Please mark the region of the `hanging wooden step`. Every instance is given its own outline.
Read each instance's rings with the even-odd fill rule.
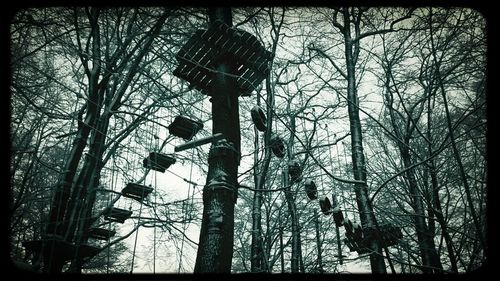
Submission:
[[[258,131],[265,132],[266,130],[266,117],[264,112],[260,107],[256,106],[254,106],[251,110],[251,117],[254,124]]]
[[[285,146],[283,140],[278,136],[272,136],[269,144],[274,155],[279,158],[283,158],[285,155]]]
[[[401,229],[402,228],[394,226],[390,224],[383,224],[379,226],[380,231],[379,233],[383,241],[382,247],[383,246],[388,246],[386,247],[392,246],[398,243],[398,240],[402,238],[402,234]],[[374,228],[369,228],[365,230],[366,234],[366,236],[365,240],[368,240],[364,243],[369,243],[370,239],[375,239],[375,233],[376,229]]]
[[[143,166],[146,168],[152,169],[163,173],[167,169],[173,164],[177,161],[175,159],[172,155],[159,153],[157,152],[151,152],[148,157],[143,160]]]
[[[361,225],[355,222],[354,224],[353,222],[353,230],[352,235],[353,233],[353,238],[359,243],[361,243],[365,237],[364,232],[363,234],[363,230],[361,226]]]
[[[128,183],[125,188],[122,189],[122,195],[129,198],[134,199],[140,202],[142,202],[153,190],[153,188],[147,186],[134,183]]]
[[[193,136],[197,133],[203,128],[203,124],[201,122],[190,119],[184,116],[177,116],[174,120],[168,127],[169,133],[173,135],[184,139],[188,141],[192,139]]]
[[[345,244],[346,244],[351,252],[355,251],[359,254],[364,254],[370,251],[369,247],[370,243],[362,229],[360,225],[351,221],[348,219],[344,221],[345,235],[346,239],[344,239]]]
[[[326,215],[331,214],[331,203],[328,197],[324,197],[324,199],[320,199],[319,202],[321,210],[325,216]]]
[[[318,198],[317,195],[317,189],[315,183],[311,179],[307,179],[304,184],[305,188],[305,191],[307,195],[310,200],[314,200]]]
[[[236,76],[236,82],[239,92],[243,96],[249,96],[254,89],[258,86],[270,71],[270,67],[268,62],[272,60],[272,54],[264,49],[255,36],[245,31],[230,27],[221,21],[216,21],[207,29],[203,29],[197,30],[181,48],[176,55],[179,64],[173,72],[174,75],[189,82],[192,87],[207,95],[212,95],[216,72],[215,67],[223,60],[232,64],[232,74]]]
[[[115,222],[124,223],[126,219],[130,218],[132,211],[127,210],[118,208],[112,207],[108,213],[104,216],[105,219],[111,221],[111,222]]]
[[[112,230],[105,229],[101,228],[90,228],[89,231],[89,237],[92,238],[100,240],[107,240],[109,239],[116,234],[116,231]]]
[[[343,213],[338,206],[334,208],[333,209],[333,216],[336,227],[340,227],[342,226],[344,222],[344,218]]]
[[[302,168],[299,161],[295,159],[293,159],[288,162],[288,173],[290,177],[291,182],[293,183],[299,180],[302,174]]]
[[[334,209],[338,207],[338,201],[335,195],[336,194],[332,194],[332,203],[331,201],[332,205],[333,210]]]
[[[400,227],[398,227],[390,225],[384,225],[386,226],[382,226],[383,232],[382,230],[383,242],[384,240],[383,246],[388,246],[386,247],[392,246],[397,244],[399,240],[403,237],[402,232]]]
[[[66,241],[60,236],[49,236],[42,239],[36,240],[26,241],[22,243],[26,250],[27,256],[29,252],[29,254],[36,255],[36,253],[40,253],[46,256],[52,257],[57,256],[64,261],[68,261],[73,259],[77,253],[81,258],[89,258],[95,256],[101,249],[92,245],[84,244],[79,245],[78,249],[74,244]]]

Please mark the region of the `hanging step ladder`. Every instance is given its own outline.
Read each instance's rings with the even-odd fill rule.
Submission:
[[[279,158],[283,158],[285,155],[285,146],[283,140],[278,136],[272,136],[269,144],[274,155]]]
[[[42,239],[27,241],[25,241],[21,244],[25,247],[26,255],[25,259],[35,258],[41,254],[47,256],[57,256],[64,261],[70,261],[77,255],[83,258],[89,258],[94,256],[99,253],[101,249],[97,247],[91,245],[85,244],[81,244],[78,248],[75,244],[65,241],[61,236],[55,235],[50,235]]]
[[[203,125],[201,122],[190,119],[184,116],[177,116],[174,120],[168,127],[169,133],[173,135],[184,139],[187,141],[191,140],[193,136],[197,134],[203,127]]]
[[[331,208],[332,206],[330,200],[329,201],[328,197],[324,197],[324,199],[320,199],[319,202],[321,210],[322,211],[324,215],[328,215],[332,213]]]
[[[309,179],[305,181],[304,185],[306,194],[310,200],[313,200],[318,198],[317,195],[317,189],[315,183],[311,180]]]
[[[299,161],[295,159],[293,159],[288,162],[288,173],[290,177],[291,183],[295,183],[294,182],[300,181],[300,180],[302,173],[302,166],[301,166]]]
[[[121,192],[123,196],[133,199],[138,200],[136,201],[142,202],[153,190],[153,188],[147,186],[134,183],[128,183],[125,188],[123,188]]]
[[[146,157],[143,161],[143,165],[146,169],[147,168],[164,173],[170,166],[170,165],[174,164],[176,161],[172,154],[164,154],[156,152],[151,152],[148,157]]]
[[[344,217],[339,205],[336,197],[335,194],[332,194],[332,205],[333,211],[332,209],[333,215],[333,216],[336,227],[340,227],[343,225],[344,221]]]
[[[124,223],[126,219],[130,218],[132,211],[127,210],[118,208],[112,207],[108,213],[104,216],[105,219],[111,221],[111,222],[115,222]]]
[[[256,106],[254,106],[251,110],[251,117],[254,124],[258,131],[265,132],[266,128],[266,117],[264,112],[260,107]]]
[[[114,236],[116,233],[116,231],[112,230],[105,229],[101,228],[90,228],[89,231],[89,237],[94,239],[103,240],[107,240]]]

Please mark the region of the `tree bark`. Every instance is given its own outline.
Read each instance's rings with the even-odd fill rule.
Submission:
[[[358,209],[360,213],[360,220],[363,228],[376,228],[376,219],[371,205],[369,200],[366,179],[366,169],[363,149],[361,127],[358,108],[359,104],[355,82],[355,68],[357,57],[357,52],[359,52],[359,39],[354,43],[351,35],[349,13],[346,7],[343,11],[344,23],[344,34],[345,56],[347,71],[347,83],[348,115],[349,115],[351,138],[351,147],[354,179],[363,181],[363,184],[355,184],[354,187]],[[370,245],[370,247],[373,252],[370,256],[370,261],[372,273],[387,273],[386,268],[382,252],[382,248],[378,239],[373,239]]]
[[[417,236],[423,266],[422,269],[424,273],[442,273],[442,265],[436,251],[433,238],[433,234],[429,232],[425,219],[425,211],[422,198],[422,194],[419,192],[413,169],[408,169],[405,174],[409,185],[409,191],[411,198],[410,202],[414,211],[413,219]],[[406,141],[406,146],[398,145],[405,169],[411,166],[412,163],[408,149],[409,143]]]
[[[216,68],[217,72],[214,83],[214,88],[212,94],[212,106],[213,134],[222,133],[226,138],[213,144],[210,150],[208,161],[209,165],[206,185],[203,190],[203,215],[199,242],[194,273],[229,273],[231,269],[231,264],[233,253],[234,229],[234,209],[237,193],[237,174],[240,158],[240,133],[238,99],[239,94],[234,80],[223,73],[234,73],[234,67],[227,59],[222,61]],[[232,17],[230,8],[210,8],[209,13],[210,23],[213,24],[215,20],[220,20],[232,27]]]
[[[441,203],[439,195],[439,189],[436,170],[435,166],[434,159],[431,159],[428,164],[428,168],[431,179],[431,196],[432,200],[431,202],[433,206],[432,211],[437,220],[441,227],[441,232],[444,238],[446,245],[449,259],[451,264],[451,268],[454,273],[458,273],[457,261],[453,247],[453,242],[451,237],[448,231],[448,227],[445,219],[443,215],[442,210]],[[427,102],[427,138],[429,142],[428,145],[428,155],[433,155],[432,143],[432,139],[433,139],[431,131],[432,118],[431,103],[431,96],[429,92]]]
[[[254,159],[254,179],[256,190],[254,194],[252,209],[252,227],[251,262],[251,272],[257,272],[268,271],[267,264],[264,255],[264,242],[262,236],[262,225],[261,210],[263,202],[263,195],[261,190],[264,190],[266,176],[268,171],[271,158],[271,150],[268,145],[271,132],[272,122],[272,113],[271,109],[274,99],[272,91],[268,88],[267,95],[267,110],[266,131],[264,134],[264,157],[263,164],[260,171],[258,165],[258,154],[255,152]],[[257,149],[259,146],[259,140],[258,131],[254,129],[256,135],[255,140],[255,145]],[[256,104],[260,105],[260,98]],[[267,82],[269,79],[269,74],[266,80]]]
[[[440,63],[438,62],[434,40],[432,25],[432,7],[430,10],[429,22],[430,20],[430,35],[432,50],[432,54],[435,67],[435,72],[437,84],[441,93],[445,110],[447,125],[449,132],[452,149],[454,157],[457,162],[459,169],[460,174],[466,195],[467,204],[470,210],[471,216],[477,233],[478,239],[482,249],[485,250],[487,249],[486,239],[480,222],[477,214],[475,208],[469,184],[467,177],[460,154],[456,145],[456,141],[453,126],[451,122],[450,111],[448,105],[447,97],[440,71]]]

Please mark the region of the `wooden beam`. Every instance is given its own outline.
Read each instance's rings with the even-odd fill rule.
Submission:
[[[185,143],[175,147],[173,151],[178,152],[188,149],[196,147],[202,145],[219,140],[223,138],[223,134],[222,133],[218,133],[211,136],[192,141]]]

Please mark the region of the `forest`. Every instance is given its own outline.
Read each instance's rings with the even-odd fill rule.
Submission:
[[[483,14],[471,8],[415,7],[244,7],[224,8],[168,7],[40,7],[19,9],[9,21],[10,155],[9,159],[8,240],[10,259],[19,270],[38,273],[251,273],[325,273],[450,274],[474,272],[486,264],[488,250],[486,73],[487,69],[487,24]]]

